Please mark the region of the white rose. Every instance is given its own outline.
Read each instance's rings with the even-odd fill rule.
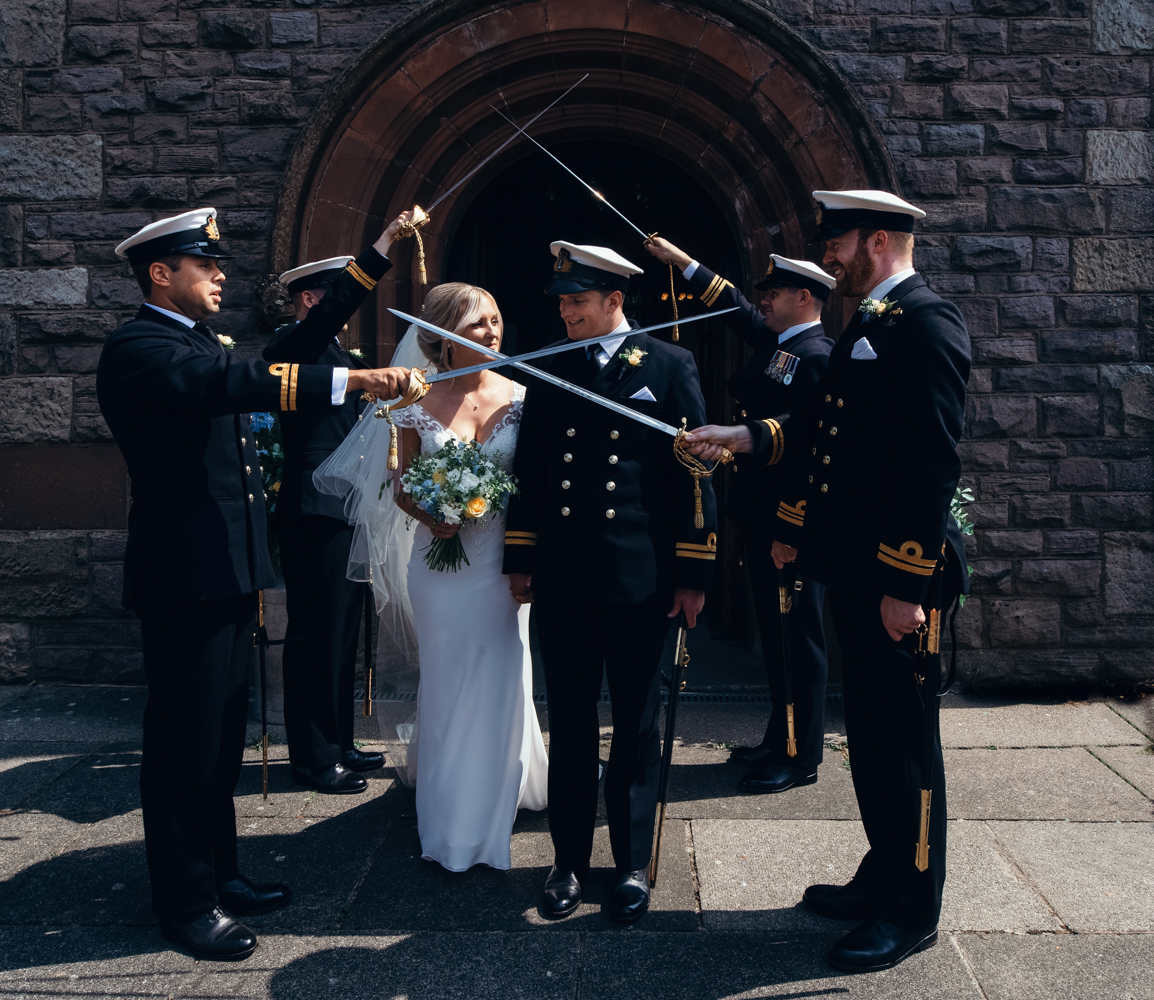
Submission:
[[[480,484],[481,480],[473,472],[466,470],[460,470],[458,483],[462,491],[467,493],[472,491]]]
[[[444,515],[444,519],[446,523],[454,525],[461,523],[460,515],[462,511],[461,506],[455,506],[447,502],[442,502],[440,506],[440,512]]]

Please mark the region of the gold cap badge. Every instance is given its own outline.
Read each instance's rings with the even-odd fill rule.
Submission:
[[[816,208],[815,213],[815,221],[818,226],[822,225],[823,217],[823,206],[819,203]]]
[[[203,227],[207,238],[213,241],[219,241],[220,234],[215,217],[209,216]]]
[[[567,273],[571,271],[572,267],[572,262],[570,254],[567,249],[561,248],[558,252],[556,261],[554,267],[554,271],[560,273]]]
[[[771,258],[768,265],[766,272],[767,277],[772,273],[775,267],[775,261]]]

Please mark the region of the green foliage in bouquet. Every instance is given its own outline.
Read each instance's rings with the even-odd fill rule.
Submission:
[[[283,442],[281,425],[276,413],[250,413],[250,426],[254,434],[254,441],[260,465],[262,482],[267,509],[270,514],[275,513],[277,500],[282,483],[284,460]]]
[[[950,512],[957,524],[959,529],[963,535],[973,535],[975,527],[964,507],[975,501],[975,496],[972,490],[967,487],[963,488],[960,482],[951,501]],[[965,595],[959,595],[959,607],[964,605],[966,599]],[[974,570],[970,565],[967,570],[972,577]]]
[[[501,453],[484,454],[476,441],[463,442],[450,439],[437,452],[416,455],[401,479],[401,487],[414,504],[431,516],[435,521],[464,526],[504,510],[510,496],[518,491],[515,478],[500,467]],[[426,563],[431,569],[458,571],[462,563],[470,564],[459,532],[451,538],[437,538],[424,550]],[[387,484],[382,484],[382,495]]]

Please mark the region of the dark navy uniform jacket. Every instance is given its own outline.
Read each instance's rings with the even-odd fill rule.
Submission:
[[[184,604],[235,597],[276,585],[266,543],[266,513],[257,455],[247,415],[251,411],[331,408],[332,366],[273,365],[234,358],[205,325],[191,328],[145,305],[135,318],[111,333],[103,348],[97,372],[97,395],[101,411],[125,458],[131,480],[132,503],[125,565],[124,604],[129,608],[161,604]]]
[[[349,393],[342,406],[321,410],[291,412],[280,415],[284,444],[285,458],[276,514],[279,523],[288,524],[306,515],[319,515],[345,521],[343,498],[321,492],[313,485],[312,474],[344,440],[357,421],[359,410],[364,405],[355,393]],[[266,360],[361,369],[369,367],[365,362],[348,352],[334,339],[379,280],[393,266],[387,258],[370,248],[347,267],[328,288],[320,302],[311,309],[305,319],[278,329],[263,352]]]
[[[930,290],[920,275],[912,275],[885,296],[897,307],[885,316],[865,321],[858,311],[832,351],[827,372],[804,404],[778,419],[750,422],[758,454],[801,453],[802,460],[791,491],[779,504],[774,538],[801,549],[809,572],[823,582],[874,590],[906,602],[923,603],[936,560],[944,551],[948,558],[947,596],[967,590],[968,577],[961,537],[949,509],[962,470],[956,448],[963,429],[965,394],[971,363],[969,336],[959,309]]]
[[[748,362],[729,379],[729,390],[738,402],[741,418],[771,417],[788,411],[805,399],[825,370],[834,343],[819,324],[802,331],[779,346],[777,335],[767,327],[760,311],[729,282],[699,264],[689,281],[709,309],[737,307],[738,312],[727,314],[726,320],[755,351]],[[737,455],[727,512],[744,526],[764,525],[777,509],[791,462],[769,464],[764,457]],[[774,362],[780,351],[798,360],[787,385]]]
[[[671,600],[676,588],[705,590],[711,582],[716,555],[716,512],[710,480],[701,481],[704,527],[694,527],[693,479],[673,455],[673,438],[530,376],[513,469],[522,491],[511,499],[507,517],[503,572],[532,575],[532,589],[539,598],[574,599],[583,604],[636,604],[652,597]],[[553,356],[541,368],[678,428],[686,417],[690,428],[705,420],[705,407],[694,359],[689,352],[642,334],[628,336],[600,372],[581,348]],[[629,365],[620,358],[635,348],[646,353],[638,366]],[[647,387],[655,401],[628,398]]]

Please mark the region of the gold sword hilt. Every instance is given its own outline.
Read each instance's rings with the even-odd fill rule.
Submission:
[[[916,848],[915,865],[918,870],[923,872],[927,870],[929,861],[928,855],[929,851],[929,828],[931,805],[932,789],[921,789],[921,801],[919,827],[919,837]]]
[[[783,585],[778,588],[779,592],[779,610],[782,615],[788,615],[792,609],[792,597],[789,592],[790,588]]]
[[[794,705],[791,703],[786,705],[787,719],[787,753],[789,757],[797,757],[797,752],[795,732]]]

